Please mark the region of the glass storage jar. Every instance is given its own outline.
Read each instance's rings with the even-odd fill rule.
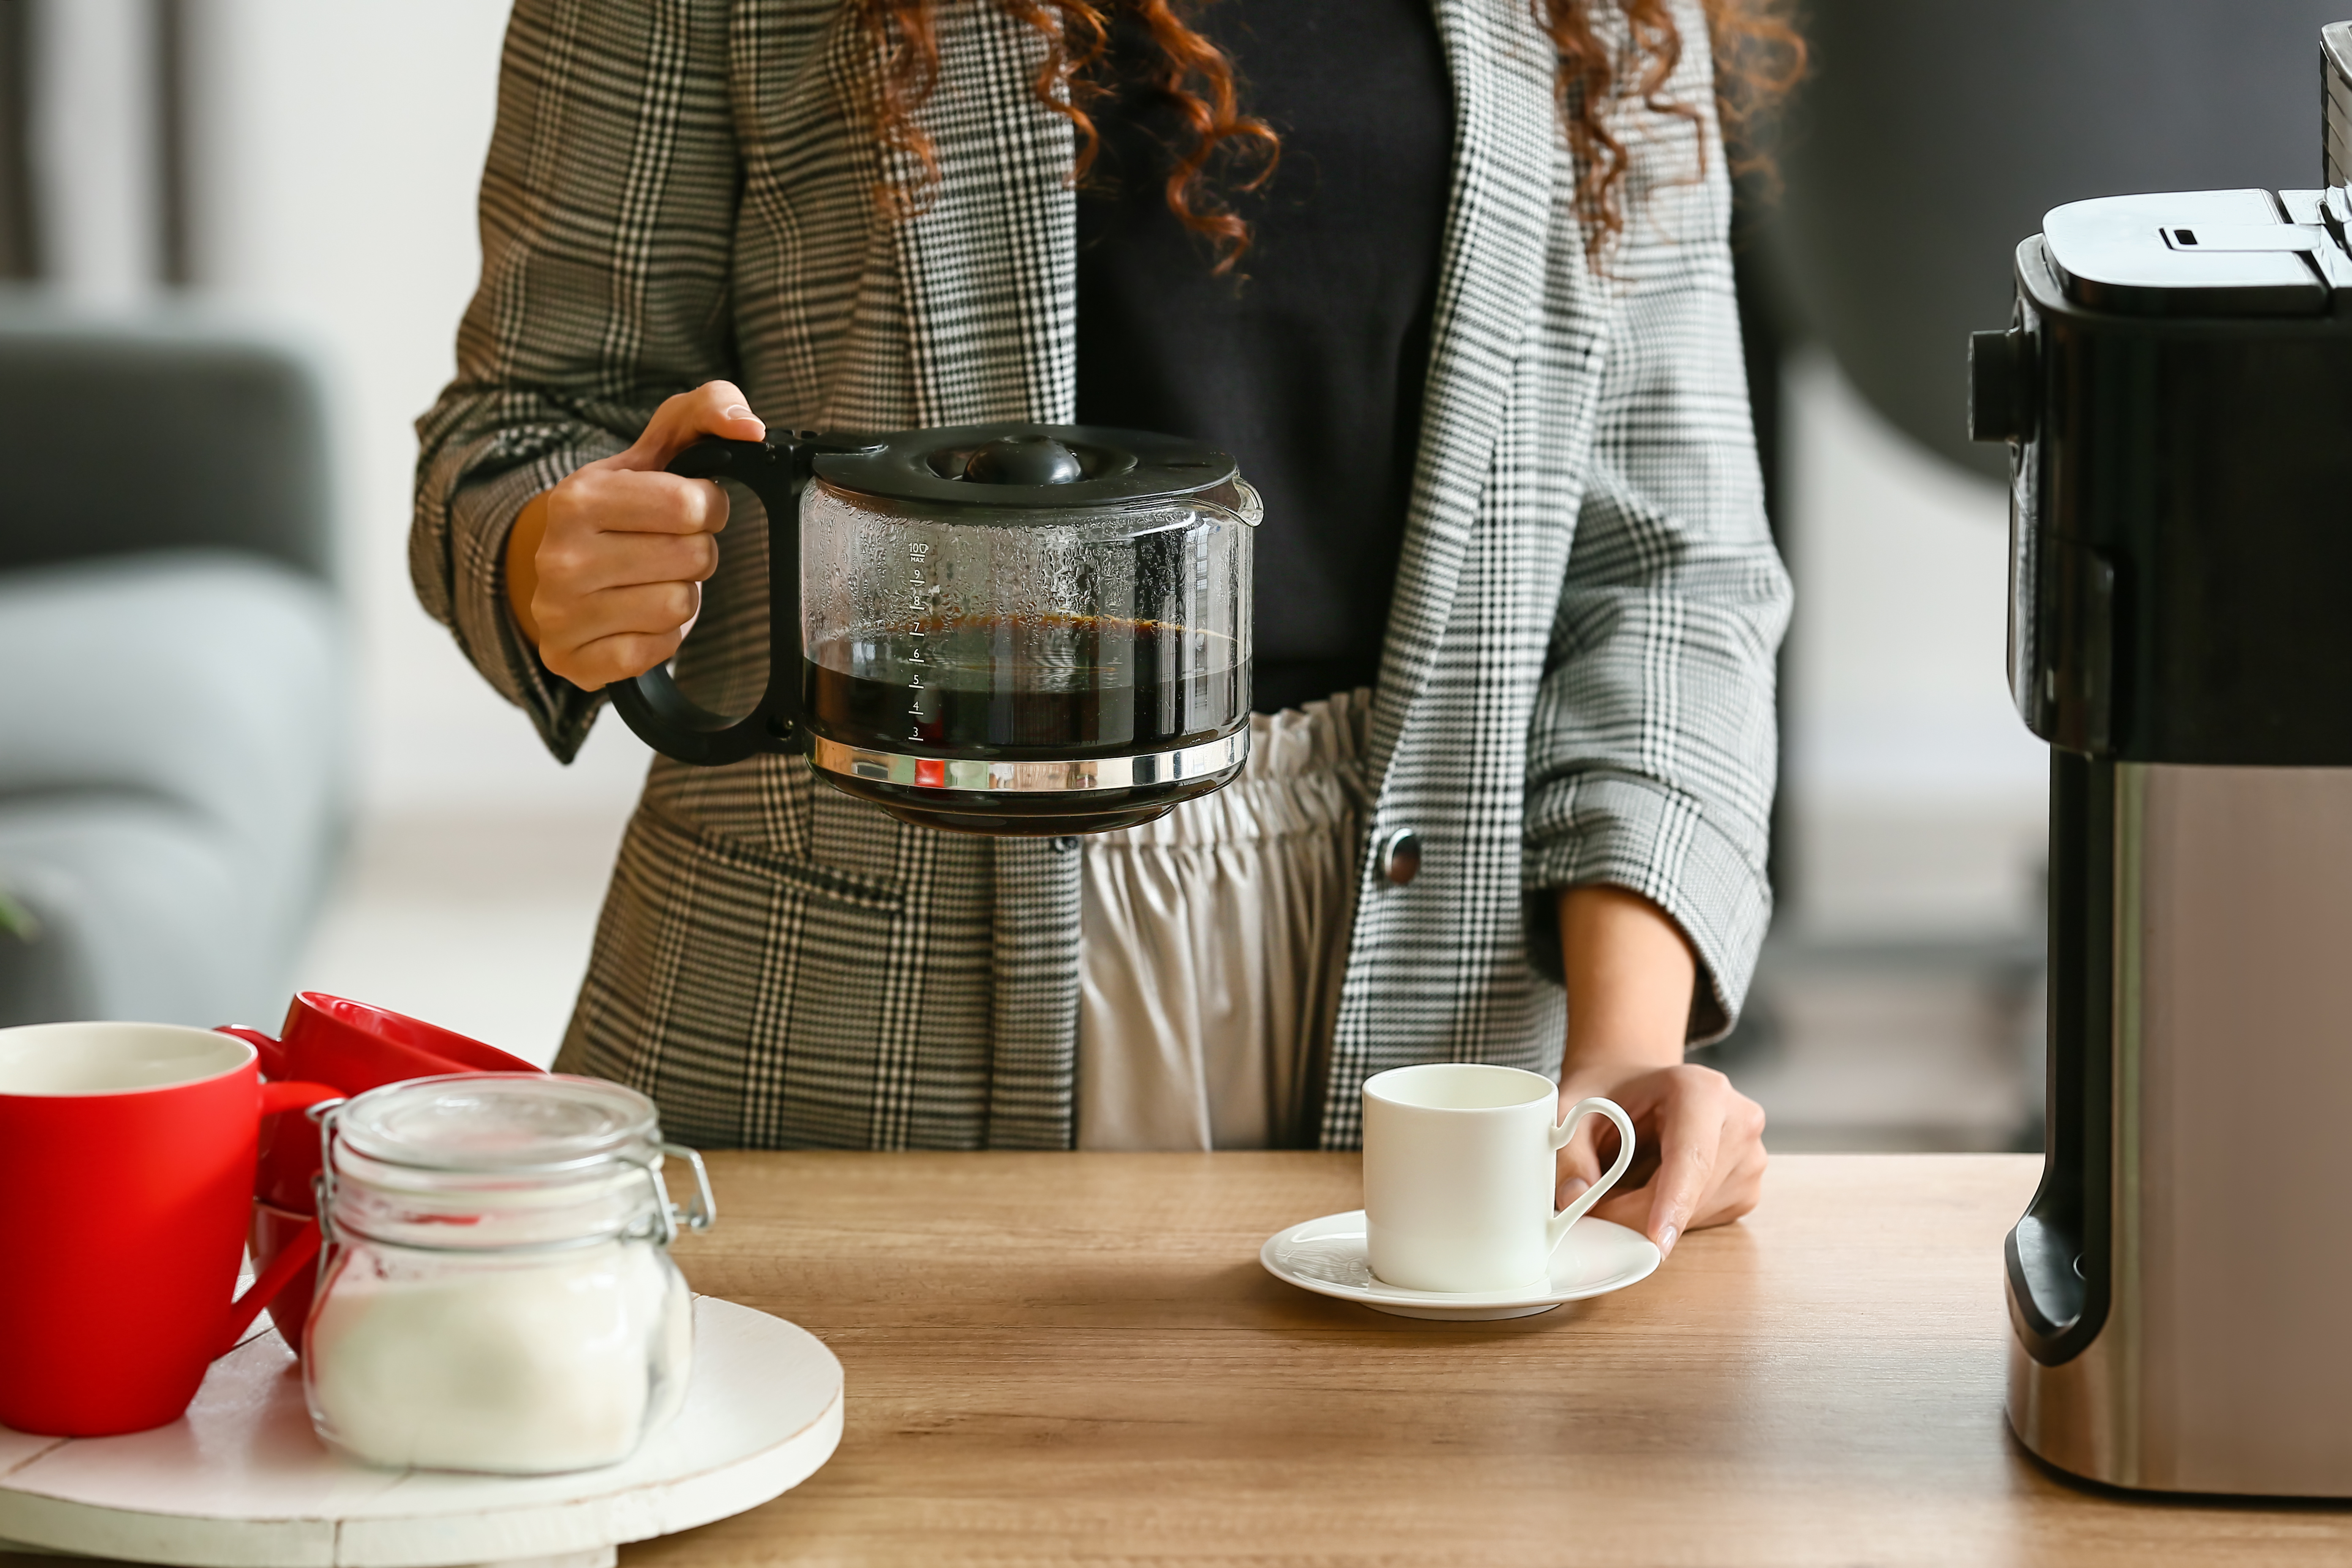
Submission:
[[[309,1325],[303,1378],[312,1421],[321,1438],[358,1458],[377,1465],[518,1474],[556,1473],[619,1462],[677,1411],[692,1356],[689,1293],[667,1249],[680,1224],[701,1229],[713,1217],[709,1184],[698,1154],[660,1141],[653,1103],[621,1085],[567,1075],[483,1073],[414,1080],[373,1090],[324,1113],[320,1210],[328,1242]],[[661,1175],[665,1151],[692,1163],[698,1197],[684,1213],[670,1202]]]

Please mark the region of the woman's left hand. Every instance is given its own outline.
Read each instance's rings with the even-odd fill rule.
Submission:
[[[1621,887],[1590,883],[1563,892],[1559,907],[1570,1021],[1559,1082],[1561,1110],[1596,1094],[1617,1102],[1636,1127],[1636,1156],[1621,1181],[1591,1212],[1644,1233],[1666,1254],[1689,1228],[1736,1221],[1757,1206],[1765,1163],[1763,1111],[1717,1071],[1683,1061],[1696,969],[1696,956],[1673,919],[1649,900]],[[1615,1159],[1617,1134],[1607,1119],[1589,1116],[1559,1156],[1559,1197],[1563,1205],[1591,1186]]]
[[[1736,1221],[1757,1207],[1766,1162],[1763,1108],[1736,1090],[1723,1072],[1690,1063],[1659,1066],[1638,1061],[1581,1061],[1562,1077],[1559,1104],[1563,1112],[1581,1099],[1598,1095],[1612,1100],[1625,1111],[1636,1128],[1636,1156],[1621,1181],[1591,1213],[1646,1234],[1666,1254],[1688,1229]],[[1617,1133],[1605,1117],[1589,1116],[1560,1155],[1559,1201],[1565,1205],[1594,1183],[1616,1158]]]

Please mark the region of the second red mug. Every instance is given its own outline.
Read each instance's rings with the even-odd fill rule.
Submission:
[[[277,1039],[255,1030],[227,1025],[223,1030],[254,1045],[268,1077],[318,1080],[340,1084],[352,1096],[394,1082],[466,1071],[536,1072],[538,1067],[476,1040],[397,1012],[316,991],[295,996]],[[257,1268],[283,1279],[268,1303],[273,1321],[289,1344],[299,1352],[316,1281],[315,1270],[306,1266],[319,1252],[312,1185],[321,1167],[319,1133],[307,1118],[285,1118],[263,1130],[249,1241]]]

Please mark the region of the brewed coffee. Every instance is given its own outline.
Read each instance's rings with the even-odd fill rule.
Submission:
[[[1116,756],[1161,751],[1193,745],[1230,731],[1248,712],[1249,668],[1228,636],[1161,622],[1093,616],[985,617],[927,621],[819,643],[805,670],[808,715],[814,729],[835,741],[880,751],[987,758]]]

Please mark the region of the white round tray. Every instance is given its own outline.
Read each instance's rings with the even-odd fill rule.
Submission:
[[[311,1432],[295,1360],[275,1331],[256,1335],[214,1365],[187,1416],[165,1428],[96,1440],[37,1437],[0,1428],[0,1545],[203,1568],[446,1568],[458,1564],[532,1562],[582,1568],[614,1563],[615,1544],[667,1534],[748,1510],[800,1483],[830,1458],[843,1432],[843,1372],[823,1343],[793,1323],[724,1301],[697,1299],[695,1354],[687,1400],[677,1418],[622,1465],[562,1476],[519,1478],[371,1469],[330,1451]]]

